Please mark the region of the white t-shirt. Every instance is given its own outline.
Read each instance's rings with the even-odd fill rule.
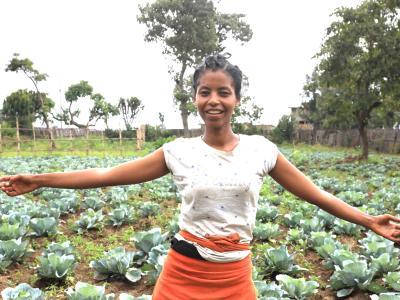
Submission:
[[[207,235],[228,235],[236,232],[240,235],[240,243],[249,243],[252,239],[252,231],[255,224],[258,198],[264,177],[272,170],[275,165],[278,153],[277,146],[264,137],[256,135],[239,135],[240,140],[238,145],[233,150],[228,152],[215,149],[204,142],[201,137],[189,138],[179,138],[162,146],[167,166],[171,172],[175,183],[180,193],[182,200],[179,222],[180,229],[185,230],[199,237],[203,237]],[[227,262],[240,260],[249,254],[249,250],[239,251],[218,252],[201,246],[196,243],[187,241],[195,245],[201,256],[207,260],[218,262]],[[185,239],[178,233],[175,237],[179,240]]]

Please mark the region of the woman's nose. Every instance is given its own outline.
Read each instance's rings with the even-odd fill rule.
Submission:
[[[212,93],[210,98],[209,100],[209,104],[215,104],[213,105],[219,104],[219,98],[218,94],[214,93]]]

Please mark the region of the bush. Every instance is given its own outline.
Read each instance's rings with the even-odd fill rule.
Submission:
[[[119,130],[109,129],[105,129],[104,133],[105,137],[112,139],[118,139],[119,137]],[[136,130],[122,130],[121,133],[122,138],[129,138],[131,139],[136,138]]]
[[[295,124],[291,116],[285,115],[280,119],[280,120],[276,128],[273,129],[272,134],[272,141],[279,144],[285,142],[292,142],[294,137],[295,129]]]
[[[160,139],[161,138],[168,138],[174,136],[174,134],[169,130],[164,129],[163,127],[159,126],[146,125],[145,134],[145,140],[148,141],[156,141]]]

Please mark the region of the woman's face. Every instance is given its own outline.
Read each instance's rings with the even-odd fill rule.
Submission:
[[[195,103],[198,109],[200,115],[205,122],[206,126],[219,127],[230,125],[231,118],[235,107],[239,102],[239,99],[236,97],[232,77],[220,69],[216,71],[207,71],[199,78],[199,82],[195,96]]]

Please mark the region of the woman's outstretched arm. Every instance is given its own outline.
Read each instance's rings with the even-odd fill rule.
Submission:
[[[386,238],[396,242],[400,242],[400,225],[391,222],[400,222],[400,218],[389,215],[371,216],[344,202],[328,192],[322,190],[318,187],[306,176],[286,159],[282,154],[278,154],[276,165],[269,174],[277,182],[290,192],[299,197],[342,219],[358,224],[370,229]]]
[[[161,177],[169,172],[165,162],[163,149],[161,148],[144,157],[121,164],[114,167],[99,169],[89,169],[67,172],[61,172],[37,174],[31,174],[11,175],[0,177],[0,189],[11,196],[15,196],[29,192],[41,187],[66,188],[79,189],[132,184],[148,181]]]

